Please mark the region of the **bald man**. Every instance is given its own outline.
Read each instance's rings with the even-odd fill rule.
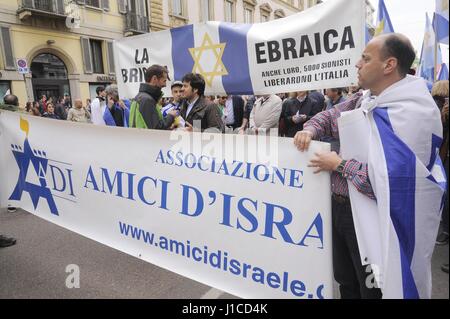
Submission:
[[[369,42],[357,64],[359,85],[368,92],[356,94],[346,101],[329,110],[320,113],[306,123],[303,131],[297,133],[294,139],[294,143],[300,151],[307,151],[312,140],[318,140],[325,135],[339,139],[338,119],[343,112],[362,109],[375,113],[373,117],[384,112],[385,116],[380,122],[386,126],[389,136],[395,143],[407,145],[407,150],[419,157],[416,145],[423,143],[429,150],[422,152],[423,158],[417,161],[425,167],[430,160],[429,153],[432,148],[432,136],[439,135],[439,119],[433,108],[423,80],[407,75],[415,58],[415,51],[408,38],[400,34],[380,35]],[[338,151],[316,154],[309,166],[315,168],[317,173],[324,171],[331,172],[333,249],[334,276],[340,287],[341,298],[365,298],[374,299],[387,296],[375,285],[368,285],[372,271],[367,266],[372,262],[362,263],[359,244],[366,244],[358,241],[362,233],[356,235],[354,219],[354,196],[350,203],[349,186],[354,189],[378,209],[380,198],[377,199],[369,177],[383,175],[385,171],[372,171],[378,166],[351,159],[344,160]],[[407,257],[402,259],[403,275],[411,273],[414,248],[418,245],[431,246],[429,242],[424,243],[422,236],[416,236],[414,232],[414,216],[409,226],[395,230],[398,237],[405,236],[409,241],[406,251]],[[406,298],[427,297],[431,295],[431,280],[415,281],[411,278],[405,279],[400,275],[405,292],[393,295],[397,298]],[[389,127],[389,120],[399,122],[399,117],[402,125],[409,131],[403,135]],[[397,194],[414,194],[415,190],[396,188]],[[414,127],[419,124],[426,129],[423,138]],[[429,260],[421,260],[425,274],[430,268]],[[397,209],[403,209],[401,204],[396,207],[391,207],[391,215]],[[434,229],[434,217],[430,217],[430,229]],[[394,161],[402,155],[394,152]],[[394,216],[387,224],[396,222]],[[379,150],[385,144],[372,148]],[[365,115],[365,122],[372,120]],[[428,113],[422,111],[427,107]],[[401,215],[399,224],[403,222]],[[394,106],[398,108],[388,108]]]

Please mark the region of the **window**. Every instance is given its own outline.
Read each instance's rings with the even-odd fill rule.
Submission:
[[[86,0],[86,5],[98,8],[100,8],[100,0]]]
[[[212,11],[213,6],[211,2],[211,0],[200,0],[200,8],[201,12],[200,21],[205,22],[211,20],[213,20],[213,16]]]
[[[268,22],[270,19],[271,14],[273,11],[272,7],[267,3],[262,3],[264,4],[261,4],[259,9],[260,9],[261,22]]]
[[[0,97],[4,97],[5,95],[8,91],[9,90],[11,94],[11,89],[10,82],[8,81],[0,81]],[[1,99],[0,102],[1,105],[3,103],[3,99]]]
[[[98,40],[94,40],[90,39],[90,44],[92,55],[92,61],[93,73],[97,73],[102,74],[104,73],[103,64],[102,43],[102,41]]]
[[[277,9],[276,11],[275,9],[274,15],[275,19],[285,18],[284,17],[286,16],[285,12],[281,9]]]
[[[234,11],[234,1],[230,0],[226,0],[225,3],[225,21],[228,22],[235,22]]]
[[[13,52],[11,37],[11,35],[9,27],[0,27],[0,56],[3,56],[4,68],[7,70],[15,70],[16,68],[16,63]]]
[[[245,8],[244,11],[244,23],[249,24],[253,23],[253,11],[251,9],[247,8]]]
[[[183,7],[182,0],[172,0],[172,14],[179,16],[183,16]]]
[[[147,16],[147,12],[146,8],[145,1],[139,0],[130,0],[129,3],[129,12],[131,12],[139,16]]]

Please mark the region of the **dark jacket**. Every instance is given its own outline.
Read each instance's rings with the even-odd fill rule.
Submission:
[[[51,114],[50,114],[46,112],[46,113],[43,114],[42,117],[47,118],[55,119],[60,120],[61,118],[56,114],[55,113]]]
[[[245,105],[244,104],[244,100],[239,96],[233,96],[232,98],[233,106],[234,120],[233,129],[240,128],[242,125],[243,120],[244,116],[244,109]]]
[[[282,117],[285,123],[285,133],[286,137],[295,137],[295,135],[298,131],[302,131],[304,123],[320,112],[320,108],[316,102],[307,96],[305,100],[301,102],[296,98],[291,98],[286,100],[283,104],[283,108]],[[306,115],[307,117],[305,122],[300,123],[296,124],[292,121],[292,117],[296,115],[298,111],[300,115]]]
[[[54,113],[59,116],[59,118],[63,120],[67,120],[67,115],[68,115],[64,105],[59,103],[55,105],[55,108]]]
[[[186,115],[189,104],[188,101],[183,101],[181,108],[181,116],[185,121],[194,126],[195,130],[194,121],[201,120],[201,130],[202,132],[210,128],[217,128],[220,132],[224,132],[224,126],[218,106],[212,103],[208,103],[204,97],[200,97],[196,102],[192,109],[186,117]]]
[[[145,122],[148,129],[166,130],[170,128],[174,121],[174,117],[170,115],[163,119],[160,118],[157,108],[157,101],[162,97],[162,92],[160,88],[152,86],[146,83],[141,83],[138,95],[134,98],[139,104],[139,111],[143,118]],[[134,125],[131,127],[135,127],[135,123],[133,121],[129,121]]]
[[[325,106],[325,98],[323,94],[317,91],[313,91],[308,94],[309,98],[316,102],[317,104],[317,108],[320,108],[320,110],[318,113],[324,110]]]
[[[256,101],[256,97],[254,96],[252,96],[248,98],[247,103],[245,106],[245,109],[243,118],[247,119],[248,120],[250,119],[250,115],[252,111],[254,105]]]
[[[448,118],[446,119],[442,118],[443,130],[443,143],[441,144],[440,153],[441,158],[444,163],[446,159],[448,154],[449,146],[449,139],[448,126],[449,128]],[[442,115],[442,110],[445,104],[445,97],[437,96],[433,96],[433,98],[441,113]]]

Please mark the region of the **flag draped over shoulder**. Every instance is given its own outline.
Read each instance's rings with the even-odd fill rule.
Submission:
[[[367,116],[361,116],[363,125],[367,131],[367,145],[351,145],[356,149],[361,148],[367,151],[358,160],[366,160],[368,164],[369,176],[377,201],[372,200],[360,193],[349,183],[350,195],[358,243],[363,265],[371,264],[384,298],[431,298],[431,259],[438,230],[443,203],[443,195],[446,188],[445,172],[438,154],[442,139],[442,125],[439,111],[428,91],[424,79],[408,76],[386,90],[379,96],[371,100],[366,97],[360,110]],[[350,129],[355,136],[356,132],[349,127],[342,127],[340,121],[340,130]],[[340,140],[343,143],[353,142]],[[348,146],[343,144],[343,150]]]
[[[375,32],[375,36],[377,36],[381,34],[392,33],[394,32],[394,29],[390,19],[390,17],[385,4],[383,0],[379,0],[378,11],[377,22]]]

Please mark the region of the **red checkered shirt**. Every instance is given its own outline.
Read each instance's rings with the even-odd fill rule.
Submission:
[[[347,179],[356,187],[358,191],[372,199],[376,199],[369,178],[367,164],[351,159],[349,159],[343,169],[342,175],[334,171],[331,176],[331,188],[333,193],[342,196],[349,197],[349,193]],[[339,134],[337,120],[341,116],[341,112],[350,111],[360,107],[362,100],[362,93],[357,93],[349,99],[329,110],[320,113],[304,124],[304,130],[313,133],[313,139],[317,140],[325,136],[331,136],[339,140]]]

